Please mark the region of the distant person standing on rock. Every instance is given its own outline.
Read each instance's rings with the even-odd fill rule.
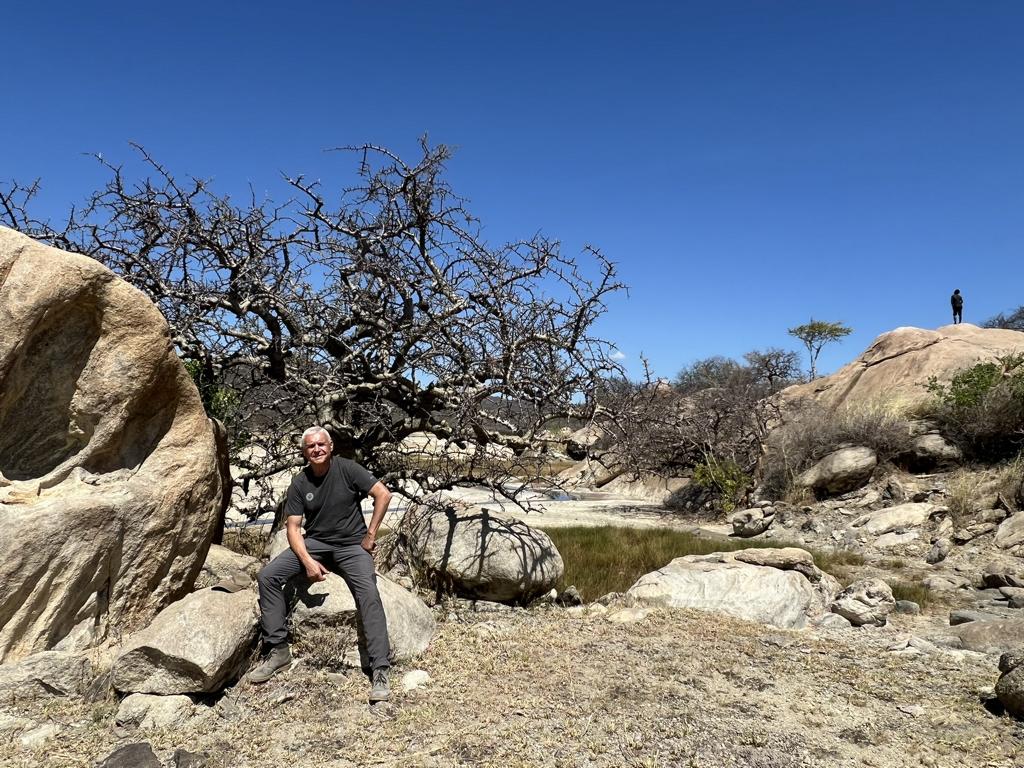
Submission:
[[[308,465],[293,479],[286,498],[287,536],[290,547],[265,566],[258,575],[263,642],[269,653],[266,660],[248,674],[251,683],[264,683],[293,660],[287,640],[286,618],[288,606],[283,587],[289,580],[302,574],[311,582],[323,581],[330,570],[344,578],[354,598],[365,638],[369,665],[363,670],[371,679],[370,702],[384,701],[389,698],[390,652],[386,618],[375,579],[373,552],[376,535],[391,498],[391,492],[365,468],[353,461],[333,455],[333,442],[324,427],[314,426],[302,434],[302,451]],[[373,498],[373,514],[367,527],[359,503],[367,495]],[[305,537],[300,531],[305,519]]]
[[[961,294],[959,289],[955,289],[950,299],[953,313],[953,320],[954,324],[962,323],[963,296]]]

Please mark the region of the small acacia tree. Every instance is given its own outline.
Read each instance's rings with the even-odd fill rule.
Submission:
[[[29,214],[37,185],[0,185],[0,221],[33,236],[102,261],[153,299],[167,317],[176,349],[206,390],[230,401],[234,419],[251,433],[251,448],[233,457],[245,484],[299,464],[294,439],[309,424],[322,424],[333,433],[337,452],[358,459],[383,479],[414,479],[427,490],[470,479],[496,485],[526,469],[515,460],[553,419],[593,417],[584,396],[599,378],[620,373],[609,344],[592,333],[593,322],[605,311],[605,298],[622,288],[613,263],[588,246],[581,260],[563,254],[559,243],[541,236],[495,246],[485,242],[478,222],[444,177],[451,150],[421,141],[421,155],[409,164],[385,148],[369,145],[347,149],[357,161],[353,184],[331,195],[301,175],[284,179],[287,199],[234,201],[202,179],[177,177],[136,146],[148,170],[146,178],[131,180],[121,168],[101,159],[110,180],[56,227]],[[457,460],[443,452],[417,457],[395,449],[414,432],[453,442],[460,449]]]
[[[788,329],[788,333],[801,341],[807,349],[810,363],[809,378],[813,381],[817,376],[817,360],[823,347],[830,343],[838,341],[851,333],[853,329],[846,326],[839,322],[816,321],[812,318],[808,323]]]

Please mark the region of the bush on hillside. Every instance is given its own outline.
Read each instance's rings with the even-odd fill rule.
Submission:
[[[999,357],[996,362],[981,363],[956,373],[948,384],[931,377],[926,387],[935,396],[933,416],[944,433],[957,443],[966,456],[977,460],[993,461],[1012,456],[1024,447],[1024,353]]]
[[[789,492],[793,479],[800,473],[831,452],[848,445],[861,445],[874,449],[880,462],[890,462],[909,449],[913,440],[908,419],[900,408],[884,402],[873,402],[844,407],[833,411],[815,403],[804,403],[785,425],[773,432],[762,466],[761,488],[766,495],[773,498],[782,498]]]

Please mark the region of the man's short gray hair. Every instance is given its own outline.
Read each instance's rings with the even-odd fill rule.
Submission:
[[[305,445],[305,437],[318,433],[323,433],[327,436],[328,444],[333,447],[333,441],[330,434],[326,428],[318,425],[307,428],[302,434],[300,440],[300,444],[304,449]]]

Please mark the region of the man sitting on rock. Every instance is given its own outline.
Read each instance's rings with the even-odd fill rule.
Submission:
[[[363,669],[371,678],[370,702],[386,701],[389,697],[389,645],[386,618],[376,583],[372,555],[376,534],[392,497],[390,491],[367,470],[351,460],[332,456],[333,441],[324,428],[315,425],[302,434],[302,452],[308,464],[292,481],[286,497],[287,537],[290,547],[265,566],[257,576],[264,647],[270,649],[266,660],[247,675],[251,683],[264,683],[292,660],[287,638],[287,601],[283,590],[287,582],[304,571],[310,582],[324,581],[329,569],[344,578],[353,596],[365,638],[369,667]],[[361,512],[360,501],[367,494],[373,498],[373,512],[368,528]],[[305,517],[305,538],[300,530]]]

